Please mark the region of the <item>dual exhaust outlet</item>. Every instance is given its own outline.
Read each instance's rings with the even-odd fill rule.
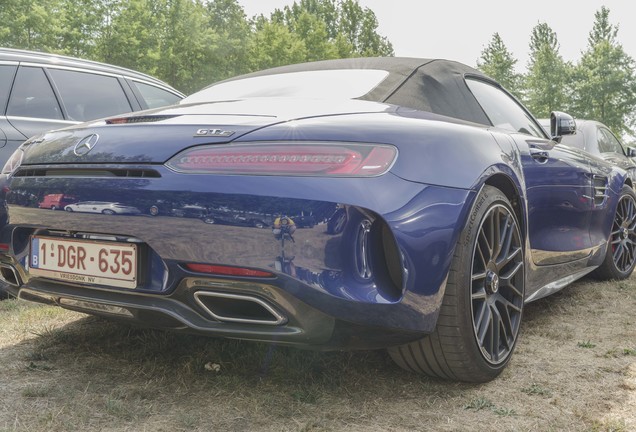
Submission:
[[[267,325],[280,325],[287,322],[286,317],[279,312],[267,302],[259,298],[249,295],[207,291],[195,291],[194,296],[196,303],[217,321],[224,322]]]

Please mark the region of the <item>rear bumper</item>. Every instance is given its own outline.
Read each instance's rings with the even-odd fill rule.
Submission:
[[[452,253],[474,195],[471,191],[410,183],[392,175],[366,179],[343,179],[207,176],[180,175],[163,170],[157,179],[91,179],[91,189],[84,188],[82,179],[28,178],[13,179],[8,201],[9,224],[0,232],[0,242],[9,245],[9,251],[0,254],[0,264],[15,274],[16,283],[8,289],[23,298],[146,325],[224,337],[259,340],[316,347],[369,348],[394,345],[420,337],[435,328]],[[146,250],[144,283],[133,290],[58,281],[29,274],[29,238],[35,234],[71,237],[107,236],[139,242]],[[51,193],[66,193],[85,200],[118,201],[138,208],[141,215],[114,215],[68,212],[36,208],[39,197]],[[235,266],[271,272],[271,278],[234,277],[193,273],[186,268],[189,263]],[[314,222],[300,225],[285,242],[272,228],[277,213]],[[224,222],[206,220],[205,213],[189,217],[171,210],[188,202],[215,214],[224,213]]]

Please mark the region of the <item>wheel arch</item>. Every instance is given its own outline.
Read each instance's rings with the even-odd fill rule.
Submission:
[[[507,197],[511,204],[521,228],[521,232],[523,233],[527,232],[527,222],[525,216],[522,196],[519,191],[519,189],[511,177],[503,173],[496,173],[485,180],[484,184],[487,185],[492,186],[498,189]],[[525,235],[522,235],[522,240],[525,240]]]

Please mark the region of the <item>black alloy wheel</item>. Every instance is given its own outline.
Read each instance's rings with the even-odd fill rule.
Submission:
[[[636,257],[636,235],[635,231],[636,225],[636,204],[632,196],[626,194],[622,196],[618,204],[616,214],[613,222],[610,243],[611,251],[614,263],[617,269],[621,272],[626,272],[633,268]]]
[[[473,254],[471,293],[471,304],[474,334],[478,345],[485,360],[494,365],[504,362],[512,353],[520,327],[523,303],[523,259],[521,237],[514,216],[508,208],[502,205],[495,205],[489,209],[479,230]]]
[[[608,243],[607,250],[604,260],[600,267],[594,271],[593,276],[602,280],[620,280],[628,278],[632,273],[636,264],[636,195],[630,186],[625,185],[622,190],[618,202],[614,216]]]
[[[522,232],[516,215],[508,198],[499,189],[486,185],[478,195],[468,216],[468,220],[460,234],[451,263],[436,329],[426,337],[410,343],[390,348],[389,353],[395,362],[404,369],[446,379],[474,382],[484,382],[492,380],[503,371],[511,357],[519,335],[525,296],[525,253]]]

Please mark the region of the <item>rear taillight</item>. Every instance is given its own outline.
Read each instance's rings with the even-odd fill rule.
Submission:
[[[397,149],[389,145],[334,143],[280,143],[260,143],[202,146],[187,149],[171,159],[166,165],[174,171],[185,173],[250,174],[259,175],[341,176],[364,177],[378,176],[387,172],[397,157]]]

